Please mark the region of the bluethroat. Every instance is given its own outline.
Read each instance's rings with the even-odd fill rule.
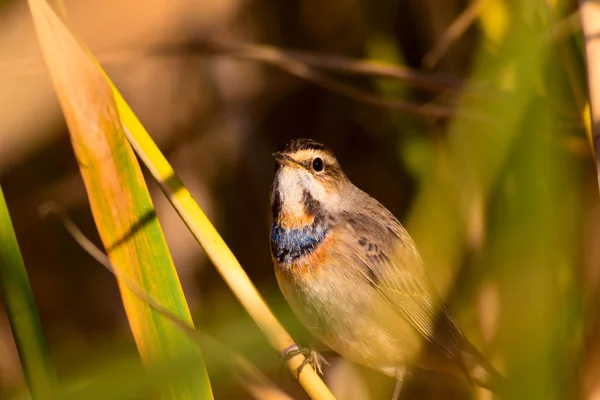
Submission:
[[[393,214],[373,198],[355,186],[345,175],[331,150],[322,144],[309,139],[294,139],[274,155],[277,164],[271,198],[273,220],[270,237],[270,245],[277,281],[285,298],[300,321],[325,344],[348,360],[378,370],[398,380],[393,395],[398,396],[408,367],[417,367],[449,374],[497,392],[501,389],[504,379],[465,336],[427,276],[420,256],[411,237]]]

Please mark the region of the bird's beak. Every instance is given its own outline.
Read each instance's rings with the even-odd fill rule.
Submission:
[[[287,165],[288,166],[296,166],[297,164],[292,158],[285,154],[280,152],[276,152],[272,154],[272,155],[277,163],[278,165],[283,166]]]

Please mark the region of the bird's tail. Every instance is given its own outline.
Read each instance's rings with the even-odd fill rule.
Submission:
[[[504,398],[507,388],[507,379],[495,369],[493,365],[467,340],[465,340],[463,355],[468,372],[474,384],[489,390]]]

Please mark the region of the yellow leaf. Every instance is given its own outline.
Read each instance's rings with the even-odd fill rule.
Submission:
[[[122,276],[135,283],[181,319],[193,326],[190,313],[138,162],[126,138],[111,87],[94,62],[44,0],[29,0],[29,5],[44,57],[70,132],[71,139],[85,185],[96,225],[106,251],[117,277]],[[212,399],[212,392],[201,353],[196,345],[173,322],[151,307],[128,288],[127,284],[118,279],[124,306],[141,358],[145,365],[159,364],[175,359],[182,354],[198,354],[197,373],[193,380],[174,383],[158,388],[163,399]]]

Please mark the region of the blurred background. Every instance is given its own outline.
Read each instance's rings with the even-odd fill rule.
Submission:
[[[268,244],[270,224],[269,191],[274,169],[271,154],[292,138],[309,137],[329,145],[352,181],[391,210],[405,225],[417,243],[433,279],[470,338],[495,365],[512,379],[516,399],[600,399],[600,296],[600,212],[594,160],[584,122],[587,97],[583,42],[575,0],[384,0],[369,2],[362,0],[237,0],[118,0],[64,0],[69,26],[93,51],[278,316],[300,344],[322,346],[301,327],[285,303],[276,284]],[[40,53],[27,5],[24,1],[0,0],[0,176],[51,351],[61,382],[78,386],[115,371],[140,369],[136,351],[114,277],[88,256],[53,218],[40,218],[39,207],[50,199],[62,205],[90,239],[100,244],[68,133]],[[222,280],[150,176],[145,175],[197,326],[245,356],[294,398],[308,398],[287,371],[280,372],[281,361]],[[326,368],[325,380],[340,399],[387,399],[394,383],[377,373],[348,364],[331,352],[323,351],[331,365]],[[0,306],[0,398],[23,398],[26,386],[7,317]],[[486,391],[474,391],[444,376],[416,371],[407,382],[402,398],[490,398]],[[216,399],[250,399],[225,370],[213,370],[208,366]],[[127,398],[149,398],[142,392]]]

